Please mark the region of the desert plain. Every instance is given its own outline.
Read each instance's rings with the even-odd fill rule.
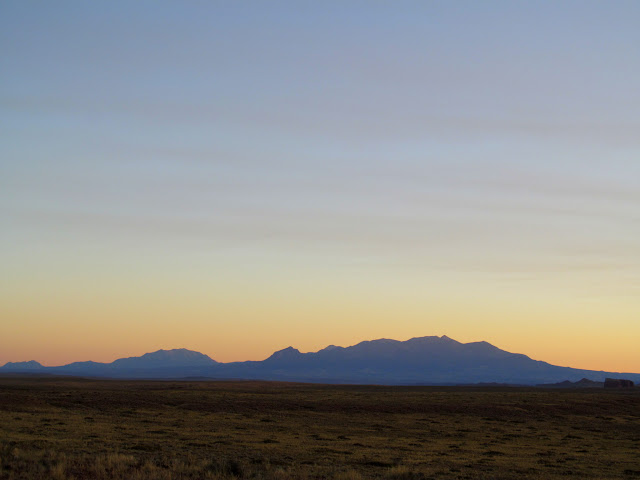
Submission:
[[[233,381],[135,381],[7,375],[0,378],[0,478],[8,480],[29,479],[241,479],[469,479],[640,478],[640,390],[568,389],[484,386],[480,387],[362,386]]]

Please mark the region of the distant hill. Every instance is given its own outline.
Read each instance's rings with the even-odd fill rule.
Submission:
[[[137,357],[122,358],[114,361],[111,365],[115,368],[123,369],[132,368],[152,368],[175,367],[210,366],[217,364],[217,362],[208,356],[198,352],[189,350],[182,348],[183,349],[164,350],[160,350]]]
[[[38,362],[34,360],[29,361],[17,362],[7,362],[1,369],[8,371],[30,371],[39,370],[45,368]]]
[[[582,378],[581,380],[574,382],[567,380],[561,382],[549,384],[542,384],[537,386],[543,387],[554,388],[604,388],[604,382],[599,382],[590,380],[586,378]]]
[[[102,363],[90,361],[74,362],[67,365],[56,367],[45,367],[34,361],[27,362],[9,363],[0,368],[0,373],[5,370],[15,372],[24,371],[74,375],[122,378],[177,378],[189,375],[193,371],[200,372],[204,368],[219,365],[216,361],[201,353],[182,348],[170,350],[160,350],[137,357],[120,358],[110,363]]]
[[[78,362],[58,367],[45,367],[34,361],[28,362],[9,363],[0,368],[0,372],[36,372],[71,375],[122,378],[225,378],[337,383],[402,385],[512,384],[517,385],[554,384],[559,387],[566,386],[586,387],[604,381],[605,377],[627,378],[640,383],[640,374],[583,370],[556,366],[529,358],[525,355],[504,351],[486,342],[461,343],[446,336],[428,336],[402,341],[387,339],[364,341],[349,347],[329,346],[316,352],[303,353],[292,347],[277,351],[263,361],[220,363],[201,353],[185,349],[161,350],[136,357],[122,358],[110,363]]]

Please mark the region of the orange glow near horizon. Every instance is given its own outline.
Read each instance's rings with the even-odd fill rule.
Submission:
[[[15,319],[0,326],[0,338],[13,340],[0,348],[0,362],[34,360],[50,366],[85,360],[108,362],[127,356],[137,356],[160,349],[185,348],[201,352],[220,362],[262,360],[277,350],[291,346],[303,351],[316,351],[330,344],[349,346],[365,340],[384,338],[403,340],[418,336],[445,335],[464,343],[484,340],[502,349],[561,366],[607,371],[640,372],[640,358],[635,347],[640,333],[634,321],[638,300],[631,298],[567,300],[543,290],[536,296],[528,289],[486,284],[472,288],[474,280],[460,275],[455,289],[424,278],[419,283],[414,275],[402,282],[395,281],[331,282],[316,271],[313,290],[303,283],[283,282],[277,285],[255,284],[250,291],[262,291],[261,295],[245,300],[240,292],[218,286],[209,292],[182,285],[169,296],[165,285],[132,293],[133,284],[120,286],[116,291],[105,291],[104,284],[98,292],[85,285],[83,292],[60,285],[40,292],[38,303],[29,303],[16,292],[3,298],[2,317]],[[601,319],[613,314],[615,305],[615,320],[603,334]],[[471,288],[473,292],[465,299],[460,292]],[[499,296],[509,291],[509,302]],[[620,337],[621,329],[629,334]]]

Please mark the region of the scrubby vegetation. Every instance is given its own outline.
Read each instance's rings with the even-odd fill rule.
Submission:
[[[5,479],[231,479],[312,479],[331,478],[349,480],[376,478],[400,480],[442,478],[474,479],[549,478],[640,478],[640,391],[560,390],[507,388],[330,386],[257,382],[195,382],[125,381],[0,377],[0,478]]]

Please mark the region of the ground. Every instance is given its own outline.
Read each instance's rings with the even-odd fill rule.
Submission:
[[[216,479],[239,478],[272,479],[419,479],[442,478],[460,479],[565,478],[640,478],[640,390],[571,390],[495,387],[391,387],[315,385],[260,382],[158,381],[128,381],[0,376],[0,479]]]

